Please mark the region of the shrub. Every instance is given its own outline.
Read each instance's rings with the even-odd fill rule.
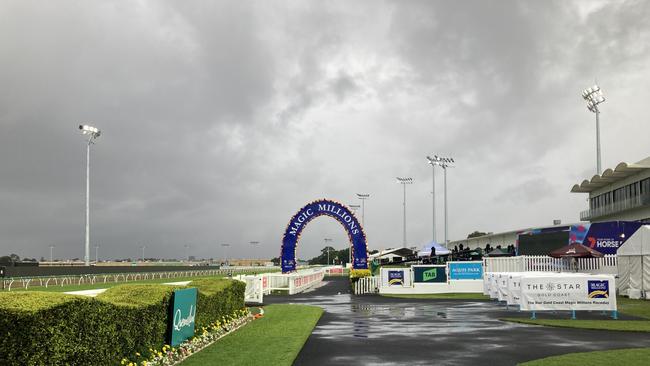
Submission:
[[[160,349],[165,342],[171,295],[175,287],[157,284],[127,284],[113,287],[94,298],[46,292],[12,292],[0,293],[0,327],[4,334],[0,339],[0,365],[113,365],[123,358],[134,358],[136,353],[146,354],[150,348]],[[189,286],[198,288],[196,328],[200,328],[243,307],[245,284],[238,281],[215,279],[193,281]]]

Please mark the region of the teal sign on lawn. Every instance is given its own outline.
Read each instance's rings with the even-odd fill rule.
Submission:
[[[188,288],[174,291],[172,301],[170,319],[170,346],[177,346],[185,340],[193,336],[194,336],[196,310],[197,288]]]

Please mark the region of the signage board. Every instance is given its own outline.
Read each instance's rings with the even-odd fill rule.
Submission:
[[[449,270],[449,280],[479,280],[483,279],[483,267],[482,262],[448,262]]]
[[[169,326],[169,344],[174,347],[178,345],[190,337],[194,336],[195,320],[196,314],[197,288],[189,288],[185,289],[175,290],[172,297],[168,322]]]
[[[521,281],[521,310],[617,310],[614,276],[608,275],[592,275],[577,274],[570,276],[522,276]]]
[[[414,283],[443,283],[447,281],[446,266],[412,266],[413,271],[414,275]]]
[[[411,268],[381,268],[381,275],[382,287],[412,287],[411,278]]]

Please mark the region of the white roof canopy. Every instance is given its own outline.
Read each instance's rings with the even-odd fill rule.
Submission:
[[[650,168],[650,157],[647,158],[636,163],[631,163],[621,162],[613,169],[609,168],[599,175],[595,175],[589,180],[583,180],[581,184],[576,184],[572,187],[571,192],[576,193],[588,193],[602,187],[624,179],[630,176]]]

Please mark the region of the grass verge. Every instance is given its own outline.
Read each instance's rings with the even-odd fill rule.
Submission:
[[[621,349],[617,350],[576,353],[539,359],[519,364],[521,366],[568,366],[579,365],[602,366],[620,365],[635,366],[650,365],[650,348],[637,348],[633,349]]]
[[[471,300],[489,300],[489,297],[484,295],[481,293],[443,293],[441,294],[382,294],[381,296],[396,298],[415,299],[448,299]]]
[[[649,320],[581,320],[559,319],[536,319],[536,320],[521,318],[505,318],[501,320],[527,324],[560,327],[587,329],[622,331],[629,331],[650,332],[650,301],[644,300],[634,300],[618,296],[617,301],[619,312],[625,314],[640,317]]]
[[[214,365],[292,365],[323,312],[321,308],[303,305],[290,305],[277,304],[264,307],[264,316],[239,330],[227,336],[210,346],[186,359],[181,365],[183,366]]]

